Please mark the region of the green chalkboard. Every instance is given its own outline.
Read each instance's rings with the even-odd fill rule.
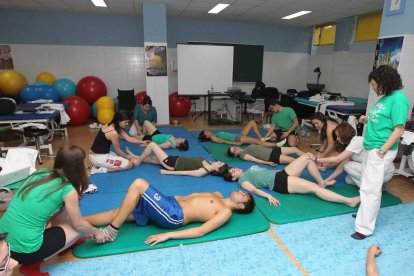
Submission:
[[[263,60],[264,46],[260,45],[251,45],[235,44],[234,47],[233,73],[233,82],[255,82],[258,80],[262,80]]]

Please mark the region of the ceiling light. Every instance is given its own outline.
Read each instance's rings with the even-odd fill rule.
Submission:
[[[107,7],[106,2],[105,4],[104,0],[91,0],[93,4],[97,7]]]
[[[213,14],[217,14],[229,6],[229,4],[220,4],[222,3],[218,4],[209,11],[207,12]]]
[[[284,17],[281,19],[291,19],[307,14],[311,13],[311,11],[302,11],[295,13]]]

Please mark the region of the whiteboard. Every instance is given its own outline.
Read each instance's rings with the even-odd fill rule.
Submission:
[[[228,87],[232,87],[233,69],[233,46],[199,45],[177,44],[177,51],[178,79],[178,95],[206,95],[212,84],[214,87],[214,92],[220,92],[227,91]]]

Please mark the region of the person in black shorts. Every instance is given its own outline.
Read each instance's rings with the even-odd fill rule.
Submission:
[[[328,185],[333,185],[336,181],[325,182],[321,176],[315,162],[315,157],[310,153],[306,153],[286,166],[284,170],[278,171],[266,169],[255,165],[250,168],[245,172],[238,168],[230,168],[223,176],[226,181],[238,181],[242,188],[259,196],[267,198],[270,204],[275,206],[280,205],[279,201],[269,193],[261,189],[268,189],[282,194],[298,193],[302,194],[313,193],[318,197],[324,200],[334,202],[346,204],[352,207],[357,206],[360,202],[360,197],[355,197],[351,198],[340,195],[324,188]],[[306,168],[318,184],[299,177]]]

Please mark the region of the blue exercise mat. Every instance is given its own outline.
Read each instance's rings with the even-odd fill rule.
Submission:
[[[399,265],[394,264],[399,262],[399,253],[402,259],[407,258],[407,251],[411,252],[411,257],[414,252],[414,237],[413,233],[414,225],[414,203],[393,206],[380,209],[379,215],[377,221],[377,226],[374,235],[364,240],[354,240],[350,236],[354,231],[354,227],[355,219],[349,214],[277,226],[271,228],[281,239],[288,249],[297,259],[309,273],[313,274],[348,275],[347,272],[352,266],[359,265],[356,273],[350,275],[365,275],[365,270],[364,263],[369,246],[374,243],[380,245],[384,252],[377,259],[381,267],[391,264],[389,270],[393,272],[388,275],[406,275],[410,271],[411,275],[413,270],[407,270]],[[402,270],[393,270],[398,268]],[[384,264],[381,263],[383,259]]]
[[[190,275],[248,275],[252,274],[261,275],[300,275],[300,271],[275,242],[267,233],[263,233],[200,244],[174,247],[161,250],[154,250],[137,253],[119,255],[51,265],[42,267],[42,271],[47,271],[52,275],[67,276],[78,275]]]

